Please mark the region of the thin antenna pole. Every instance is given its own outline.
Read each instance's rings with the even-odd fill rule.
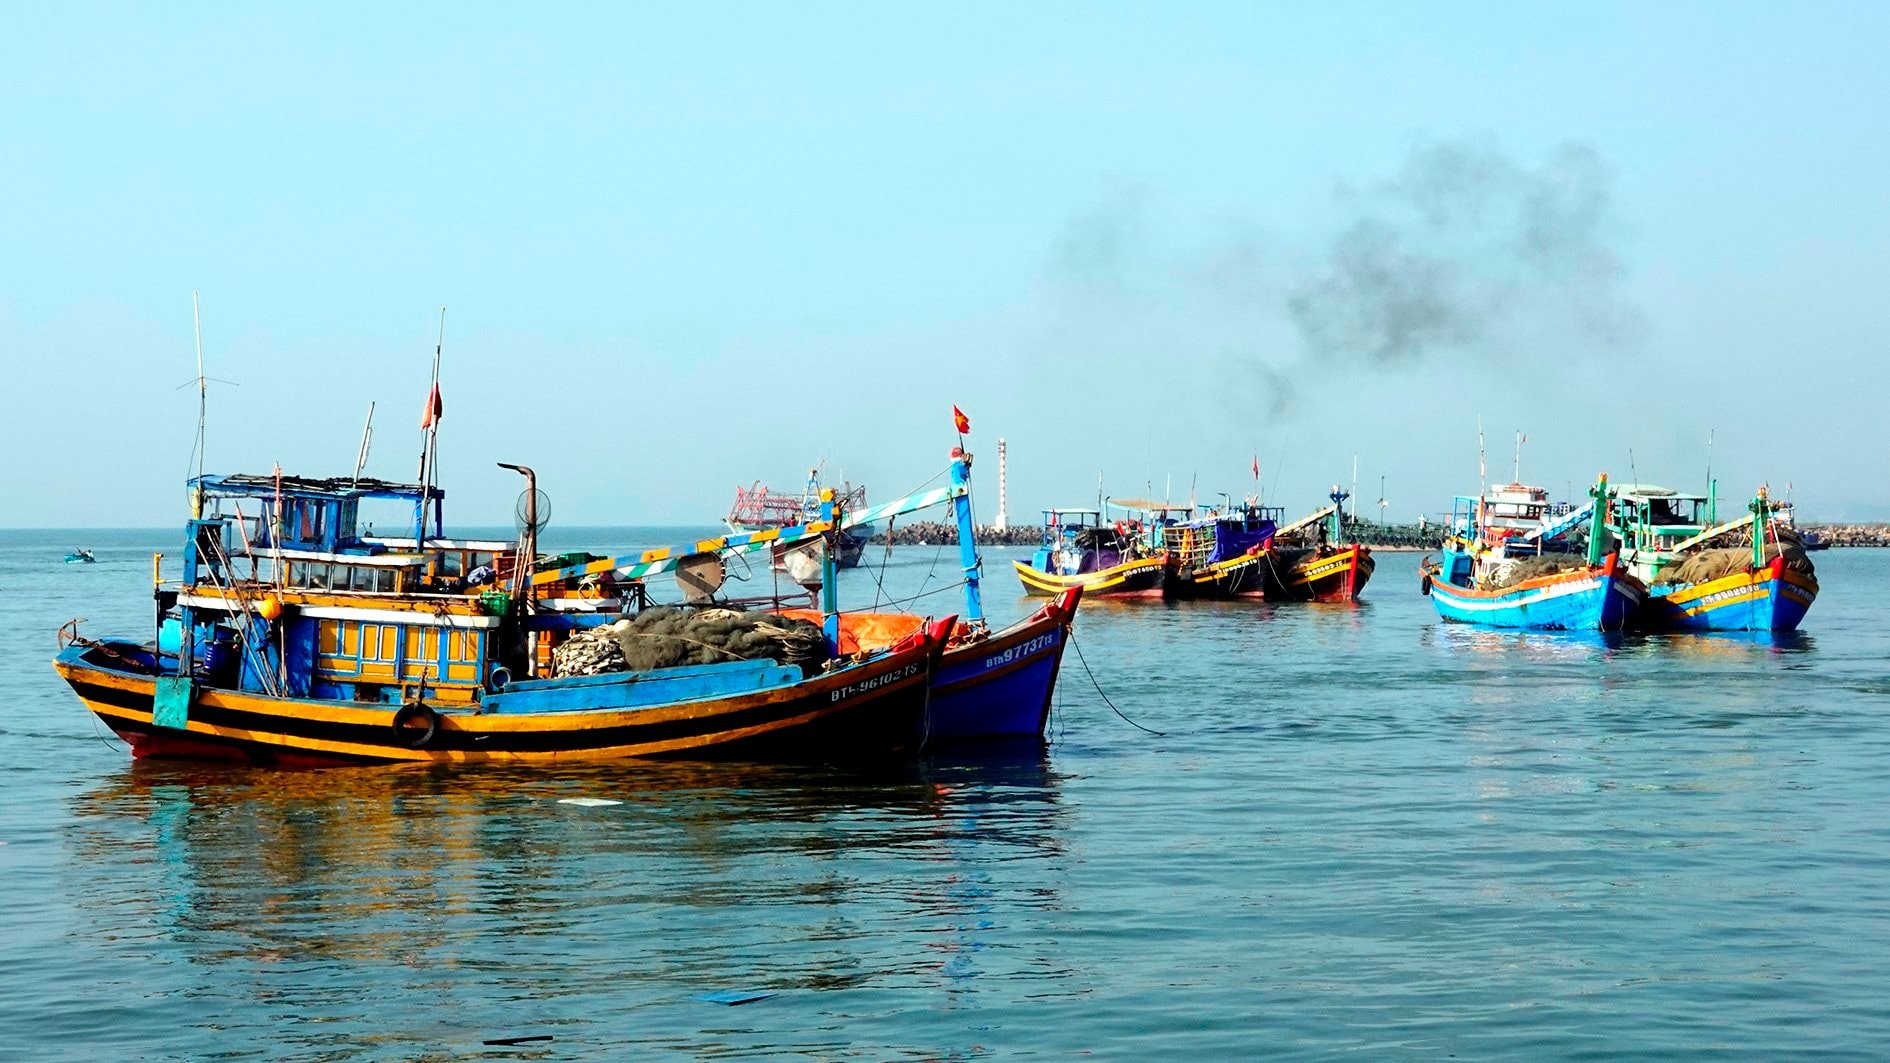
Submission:
[[[198,292],[193,291],[193,319],[197,370],[197,382],[199,390],[199,418],[197,438],[198,476],[200,480],[204,476],[207,414],[207,381],[205,377],[201,336],[200,296]]]
[[[1520,484],[1520,453],[1524,438],[1522,430],[1517,430],[1516,435],[1515,452],[1512,483]]]
[[[357,487],[370,452],[372,435],[372,424],[375,411],[376,403],[371,401],[367,415],[362,439],[357,458],[353,479],[353,483]]]
[[[1353,457],[1352,469],[1350,517],[1356,521],[1356,507],[1358,472],[1358,457],[1356,453]]]
[[[1487,476],[1485,438],[1483,426],[1479,415],[1477,425],[1478,447],[1478,488],[1480,495]]]
[[[1712,482],[1712,469],[1713,459],[1714,437],[1715,433],[1713,429],[1709,428],[1709,436],[1707,448],[1706,479],[1709,484]]]

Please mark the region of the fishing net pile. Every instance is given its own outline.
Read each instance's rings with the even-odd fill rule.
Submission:
[[[1750,570],[1752,566],[1752,548],[1748,545],[1691,551],[1680,560],[1662,569],[1658,577],[1658,582],[1675,585],[1701,583]],[[1766,562],[1783,555],[1786,568],[1808,576],[1815,575],[1814,565],[1795,536],[1782,536],[1779,541],[1767,543],[1764,553]]]
[[[764,658],[801,668],[806,675],[817,672],[825,657],[825,642],[818,625],[768,614],[723,608],[692,609],[665,607],[646,610],[631,618],[572,636],[552,653],[554,677],[580,676]]]
[[[1317,552],[1316,548],[1308,546],[1278,545],[1276,539],[1276,544],[1268,555],[1270,565],[1274,572],[1282,576],[1303,562],[1312,558]]]
[[[1486,578],[1487,589],[1502,589],[1533,579],[1544,577],[1558,573],[1587,567],[1586,556],[1574,554],[1544,554],[1505,560],[1493,565]]]

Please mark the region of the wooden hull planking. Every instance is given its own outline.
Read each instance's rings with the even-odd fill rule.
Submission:
[[[1288,568],[1268,567],[1265,593],[1269,599],[1283,601],[1350,602],[1356,601],[1375,570],[1375,562],[1368,547],[1354,545],[1301,560]]]
[[[1781,560],[1775,559],[1765,567],[1697,584],[1677,586],[1655,585],[1638,619],[1638,626],[1650,631],[1796,631],[1819,592],[1816,579],[1786,568]]]
[[[414,731],[396,732],[393,725],[398,706],[351,702],[328,702],[201,687],[195,691],[184,730],[154,726],[155,677],[112,667],[95,652],[75,645],[60,654],[54,665],[89,709],[131,745],[135,756],[189,756],[291,766],[403,762],[434,763],[581,761],[650,757],[776,760],[845,759],[892,754],[911,749],[923,726],[936,641],[846,669],[771,690],[636,709],[595,709],[513,714],[438,706],[438,731],[426,748],[408,748]]]
[[[1155,598],[1163,596],[1167,561],[1162,555],[1134,560],[1096,571],[1069,576],[1046,573],[1020,561],[1012,562],[1027,594],[1032,596],[1051,597],[1072,589],[1080,589],[1084,597]]]
[[[1615,631],[1623,629],[1641,605],[1646,593],[1638,581],[1621,573],[1617,565],[1608,564],[1527,581],[1511,587],[1486,592],[1427,578],[1428,593],[1441,619],[1498,628],[1546,630],[1592,630]]]

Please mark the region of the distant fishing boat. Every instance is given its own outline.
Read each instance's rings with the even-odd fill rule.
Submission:
[[[1730,630],[1791,631],[1798,627],[1820,591],[1814,568],[1787,514],[1782,518],[1762,487],[1737,519],[1718,522],[1716,489],[1702,496],[1649,485],[1635,485],[1621,488],[1611,510],[1610,528],[1622,541],[1622,557],[1632,572],[1649,585],[1649,598],[1640,618],[1641,626],[1654,630]]]
[[[1273,544],[1283,511],[1249,501],[1167,526],[1163,531],[1165,549],[1171,560],[1166,587],[1168,597],[1212,599],[1263,595],[1269,563],[1268,551]]]
[[[96,562],[96,558],[90,550],[85,548],[77,548],[64,556],[63,561],[68,564],[88,564]]]
[[[1341,505],[1351,495],[1335,486],[1329,496],[1331,504],[1309,515],[1277,529],[1267,553],[1264,594],[1271,601],[1349,602],[1357,599],[1376,568],[1370,548],[1348,540]]]
[[[772,490],[758,482],[747,488],[737,487],[736,498],[724,522],[730,531],[737,534],[799,526],[816,519],[823,489],[820,479],[821,468],[810,468],[807,481],[799,493]],[[773,567],[802,584],[811,585],[818,577],[824,551],[831,550],[836,568],[858,567],[873,533],[872,526],[865,526],[798,544],[782,544],[771,552]],[[835,494],[835,503],[848,512],[866,508],[866,488],[844,484]]]
[[[1087,596],[1158,598],[1164,595],[1169,558],[1166,552],[1153,544],[1147,527],[1138,519],[1127,518],[1105,525],[1102,510],[1076,507],[1043,511],[1043,540],[1029,562],[1012,561],[1027,595],[1051,597],[1078,588]]]
[[[1440,562],[1422,564],[1421,590],[1429,595],[1441,619],[1498,628],[1617,631],[1625,628],[1646,597],[1646,588],[1623,564],[1606,526],[1607,499],[1611,497],[1605,474],[1591,491],[1590,504],[1549,519],[1546,491],[1517,484],[1474,497],[1457,496]],[[1580,555],[1544,549],[1543,543],[1559,539],[1585,520],[1588,524],[1586,547]]]

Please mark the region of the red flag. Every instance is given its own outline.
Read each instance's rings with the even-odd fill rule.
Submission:
[[[1253,456],[1252,468],[1254,476],[1257,481],[1260,477],[1261,471],[1258,463],[1257,454]]]
[[[443,417],[443,405],[439,388],[436,382],[432,387],[420,424],[422,428],[429,428]]]
[[[955,427],[958,434],[966,434],[970,432],[970,423],[965,413],[955,405],[952,408]]]

